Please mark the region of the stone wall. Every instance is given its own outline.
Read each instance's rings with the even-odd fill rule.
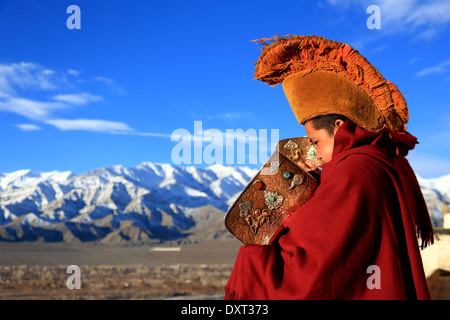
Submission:
[[[450,271],[450,229],[445,229],[442,228],[434,230],[435,236],[434,244],[428,247],[421,251],[422,259],[426,276],[428,277],[432,275],[434,271],[440,269]]]

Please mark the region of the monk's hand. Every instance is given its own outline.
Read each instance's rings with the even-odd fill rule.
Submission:
[[[307,164],[301,160],[297,160],[299,161],[296,161],[296,164],[306,172],[313,171],[314,171],[318,168],[317,167],[315,168],[311,167]]]

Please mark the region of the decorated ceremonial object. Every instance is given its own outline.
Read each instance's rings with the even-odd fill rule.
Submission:
[[[405,133],[409,116],[406,101],[398,89],[392,82],[385,80],[381,73],[356,50],[347,44],[330,40],[317,36],[298,36],[289,35],[255,40],[264,46],[255,67],[254,78],[273,86],[281,83],[288,101],[299,123],[304,125],[308,121],[319,116],[329,114],[342,114],[362,128],[371,131],[387,131],[391,133],[391,137]],[[226,215],[225,223],[228,230],[245,244],[255,243],[260,244],[271,243],[292,213],[310,199],[317,187],[317,182],[312,175],[302,169],[298,163],[302,161],[313,167],[310,152],[315,147],[308,143],[308,137],[281,140],[271,157],[246,187]],[[268,170],[273,170],[271,175],[266,174]]]
[[[266,38],[255,40],[264,46],[255,67],[254,78],[262,81],[270,85],[282,84],[287,99],[299,123],[304,124],[309,120],[320,115],[331,114],[341,114],[350,119],[366,130],[379,131],[384,130],[406,132],[406,126],[409,116],[406,102],[402,94],[392,82],[385,80],[381,73],[356,50],[347,44],[330,40],[317,36],[289,36]]]
[[[272,155],[248,184],[240,194],[225,216],[225,223],[226,229],[244,244],[270,244],[282,229],[284,224],[297,208],[301,207],[313,196],[318,184],[314,177],[300,167],[299,163],[303,162],[310,168],[318,168],[322,163],[316,156],[317,150],[307,137],[299,137],[279,141]]]

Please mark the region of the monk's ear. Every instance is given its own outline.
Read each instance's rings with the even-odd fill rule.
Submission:
[[[338,127],[342,126],[344,124],[344,120],[340,119],[337,119],[335,122],[335,126]]]

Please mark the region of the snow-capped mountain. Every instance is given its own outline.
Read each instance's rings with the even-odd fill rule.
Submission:
[[[68,241],[75,239],[82,241],[96,240],[114,237],[120,240],[140,240],[157,239],[162,240],[181,239],[188,236],[196,226],[202,225],[203,220],[208,219],[223,227],[223,212],[228,209],[230,199],[241,191],[257,171],[249,168],[229,167],[217,164],[204,169],[145,162],[134,168],[128,168],[120,165],[101,168],[79,175],[68,172],[53,172],[41,173],[25,170],[0,175],[0,240],[15,241],[27,240]]]
[[[101,168],[82,174],[74,174],[70,171],[62,172],[57,171],[41,173],[25,170],[0,174],[0,240],[7,241],[41,240],[48,241],[157,241],[186,239],[194,234],[200,237],[214,237],[226,235],[223,223],[224,213],[258,170],[245,167],[235,167],[216,164],[203,169],[199,168],[145,162],[136,167],[128,168],[120,165]],[[424,179],[417,176],[428,205],[433,223],[436,227],[442,226],[442,206],[445,200],[450,198],[450,175],[435,179]]]
[[[442,208],[445,202],[446,201],[450,201],[450,175],[446,175],[441,177],[430,179],[425,179],[419,176],[417,178],[422,190],[422,192],[427,203],[431,218],[434,226],[437,227],[443,227],[443,219]]]

